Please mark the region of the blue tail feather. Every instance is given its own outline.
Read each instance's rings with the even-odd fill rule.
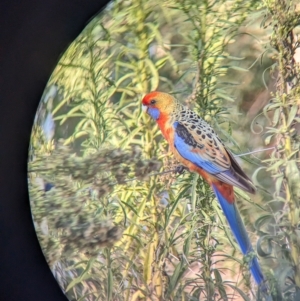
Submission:
[[[212,185],[214,191],[228,222],[233,233],[240,247],[243,254],[246,255],[253,250],[251,243],[243,222],[236,206],[235,203],[229,203],[214,185]],[[253,276],[257,284],[259,285],[263,282],[264,278],[260,267],[257,258],[254,256],[250,263],[250,269]]]

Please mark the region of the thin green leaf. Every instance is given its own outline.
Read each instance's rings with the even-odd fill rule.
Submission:
[[[298,109],[298,105],[296,104],[295,103],[289,111],[288,120],[286,126],[289,127],[293,121],[297,113]]]
[[[228,286],[237,291],[244,300],[245,301],[251,301],[249,297],[239,288],[229,283],[227,283]]]
[[[271,241],[272,237],[271,235],[265,235],[261,237],[260,237],[258,241],[257,242],[257,252],[259,256],[264,257],[270,256],[272,253],[273,248],[272,245]],[[267,247],[266,252],[263,248],[262,245],[264,243],[267,242]]]

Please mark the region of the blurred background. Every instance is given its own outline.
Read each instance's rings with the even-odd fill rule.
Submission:
[[[188,172],[178,175],[173,172],[178,164],[172,156],[156,125],[141,110],[141,99],[147,93],[154,90],[170,93],[210,123],[258,188],[257,194],[252,197],[236,189],[238,206],[276,300],[297,300],[299,284],[299,184],[298,155],[299,145],[297,127],[298,119],[299,85],[296,73],[299,67],[295,51],[299,29],[297,22],[288,22],[300,14],[298,7],[274,1],[263,3],[259,1],[201,1],[197,0],[165,1],[132,0],[111,2],[104,11],[93,19],[62,56],[49,81],[40,102],[32,132],[28,164],[28,179],[33,220],[44,254],[55,277],[70,300],[262,300],[248,272],[247,258],[243,258],[209,186],[197,176]],[[288,18],[283,16],[280,10],[289,12]]]

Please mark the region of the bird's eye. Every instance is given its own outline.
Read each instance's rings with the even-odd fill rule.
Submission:
[[[156,100],[152,99],[150,102],[151,105],[152,103],[152,105],[156,103]]]

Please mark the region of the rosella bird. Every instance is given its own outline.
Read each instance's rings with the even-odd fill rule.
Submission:
[[[252,194],[255,194],[255,187],[251,181],[241,168],[232,154],[228,151],[211,126],[196,114],[196,113],[180,104],[172,95],[156,91],[148,94],[143,98],[142,102],[143,110],[153,118],[157,123],[163,135],[168,142],[171,150],[179,162],[180,162],[191,171],[200,174],[209,184],[212,188],[221,206],[233,233],[240,247],[243,254],[246,255],[253,251],[252,245],[238,210],[235,203],[233,185]],[[253,256],[249,266],[252,274],[257,284],[262,285],[264,278],[260,267],[257,258]]]

